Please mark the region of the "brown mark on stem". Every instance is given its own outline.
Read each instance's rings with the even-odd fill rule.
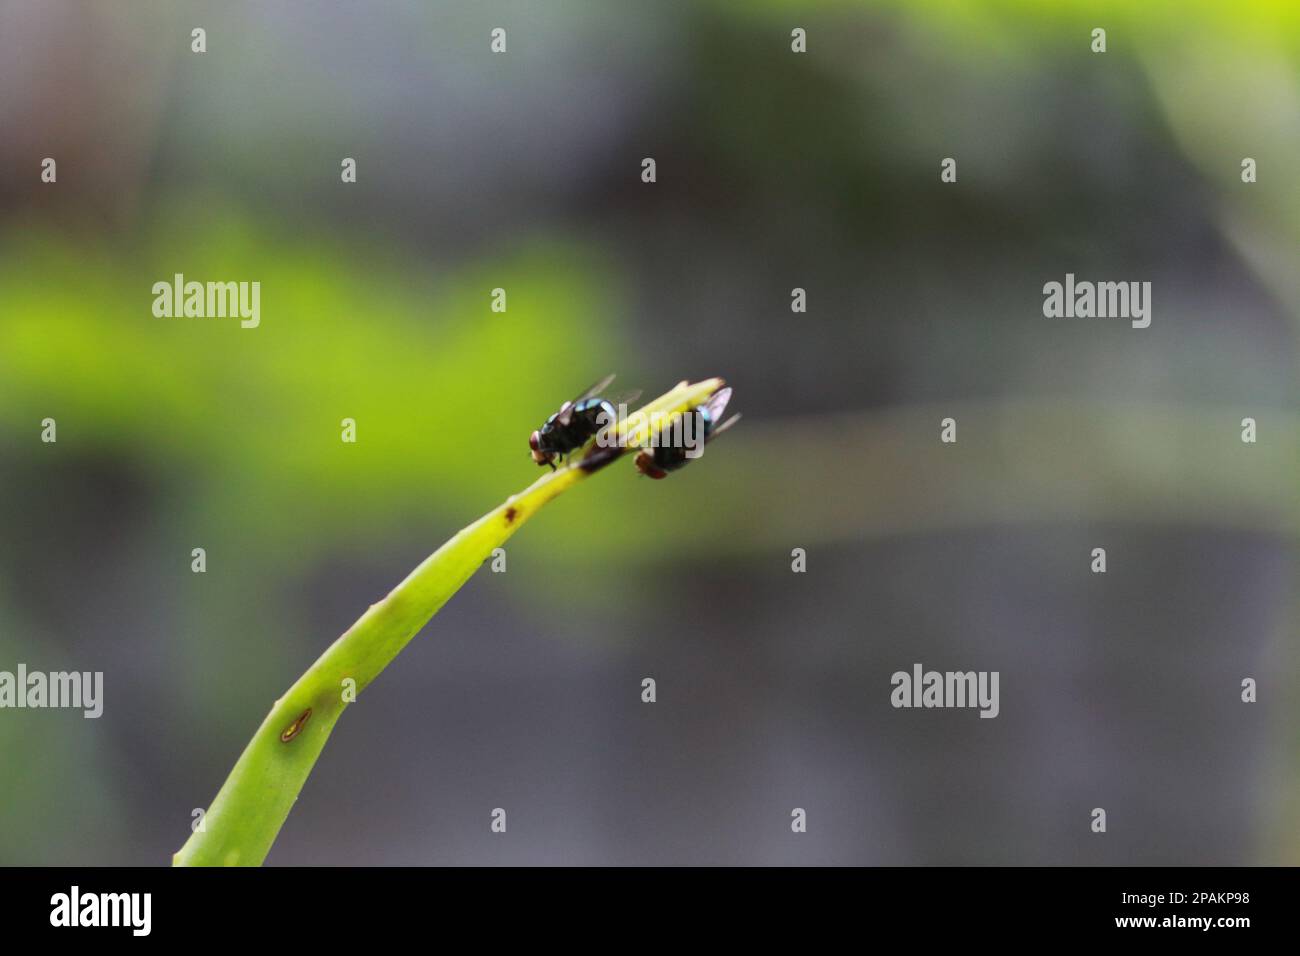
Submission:
[[[280,735],[280,741],[287,743],[294,739],[302,730],[312,713],[312,709],[308,708],[287,727]]]

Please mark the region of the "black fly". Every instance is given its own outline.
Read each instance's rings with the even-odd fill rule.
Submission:
[[[681,468],[703,453],[703,448],[706,443],[736,423],[741,418],[738,414],[719,424],[733,390],[728,387],[718,391],[703,404],[679,417],[670,427],[660,431],[655,448],[638,452],[634,464],[642,474],[655,479],[663,479],[671,472]]]
[[[550,416],[541,427],[530,435],[529,444],[533,460],[540,465],[548,465],[555,471],[555,458],[567,455],[580,448],[603,427],[611,426],[618,420],[614,402],[620,400],[625,402],[634,400],[640,392],[609,398],[599,396],[616,378],[611,374],[597,382],[573,400],[564,403],[558,411]]]

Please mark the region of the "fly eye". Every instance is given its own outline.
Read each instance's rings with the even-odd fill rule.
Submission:
[[[529,445],[531,450],[538,451],[539,449],[538,432],[533,432],[529,438]]]

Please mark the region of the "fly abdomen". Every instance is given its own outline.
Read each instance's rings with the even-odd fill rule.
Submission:
[[[573,449],[580,447],[603,428],[614,424],[616,420],[616,411],[610,402],[602,399],[594,398],[580,402],[575,406],[569,428],[571,436],[574,441]]]

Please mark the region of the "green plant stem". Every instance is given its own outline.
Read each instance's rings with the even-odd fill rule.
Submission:
[[[278,700],[251,739],[195,831],[173,858],[174,865],[260,865],[264,860],[344,709],[386,666],[502,543],[549,501],[646,440],[646,431],[635,426],[659,416],[671,417],[698,406],[724,385],[721,378],[693,384],[684,382],[618,425],[614,433],[626,447],[592,448],[587,455],[542,478],[452,537],[340,636]]]

